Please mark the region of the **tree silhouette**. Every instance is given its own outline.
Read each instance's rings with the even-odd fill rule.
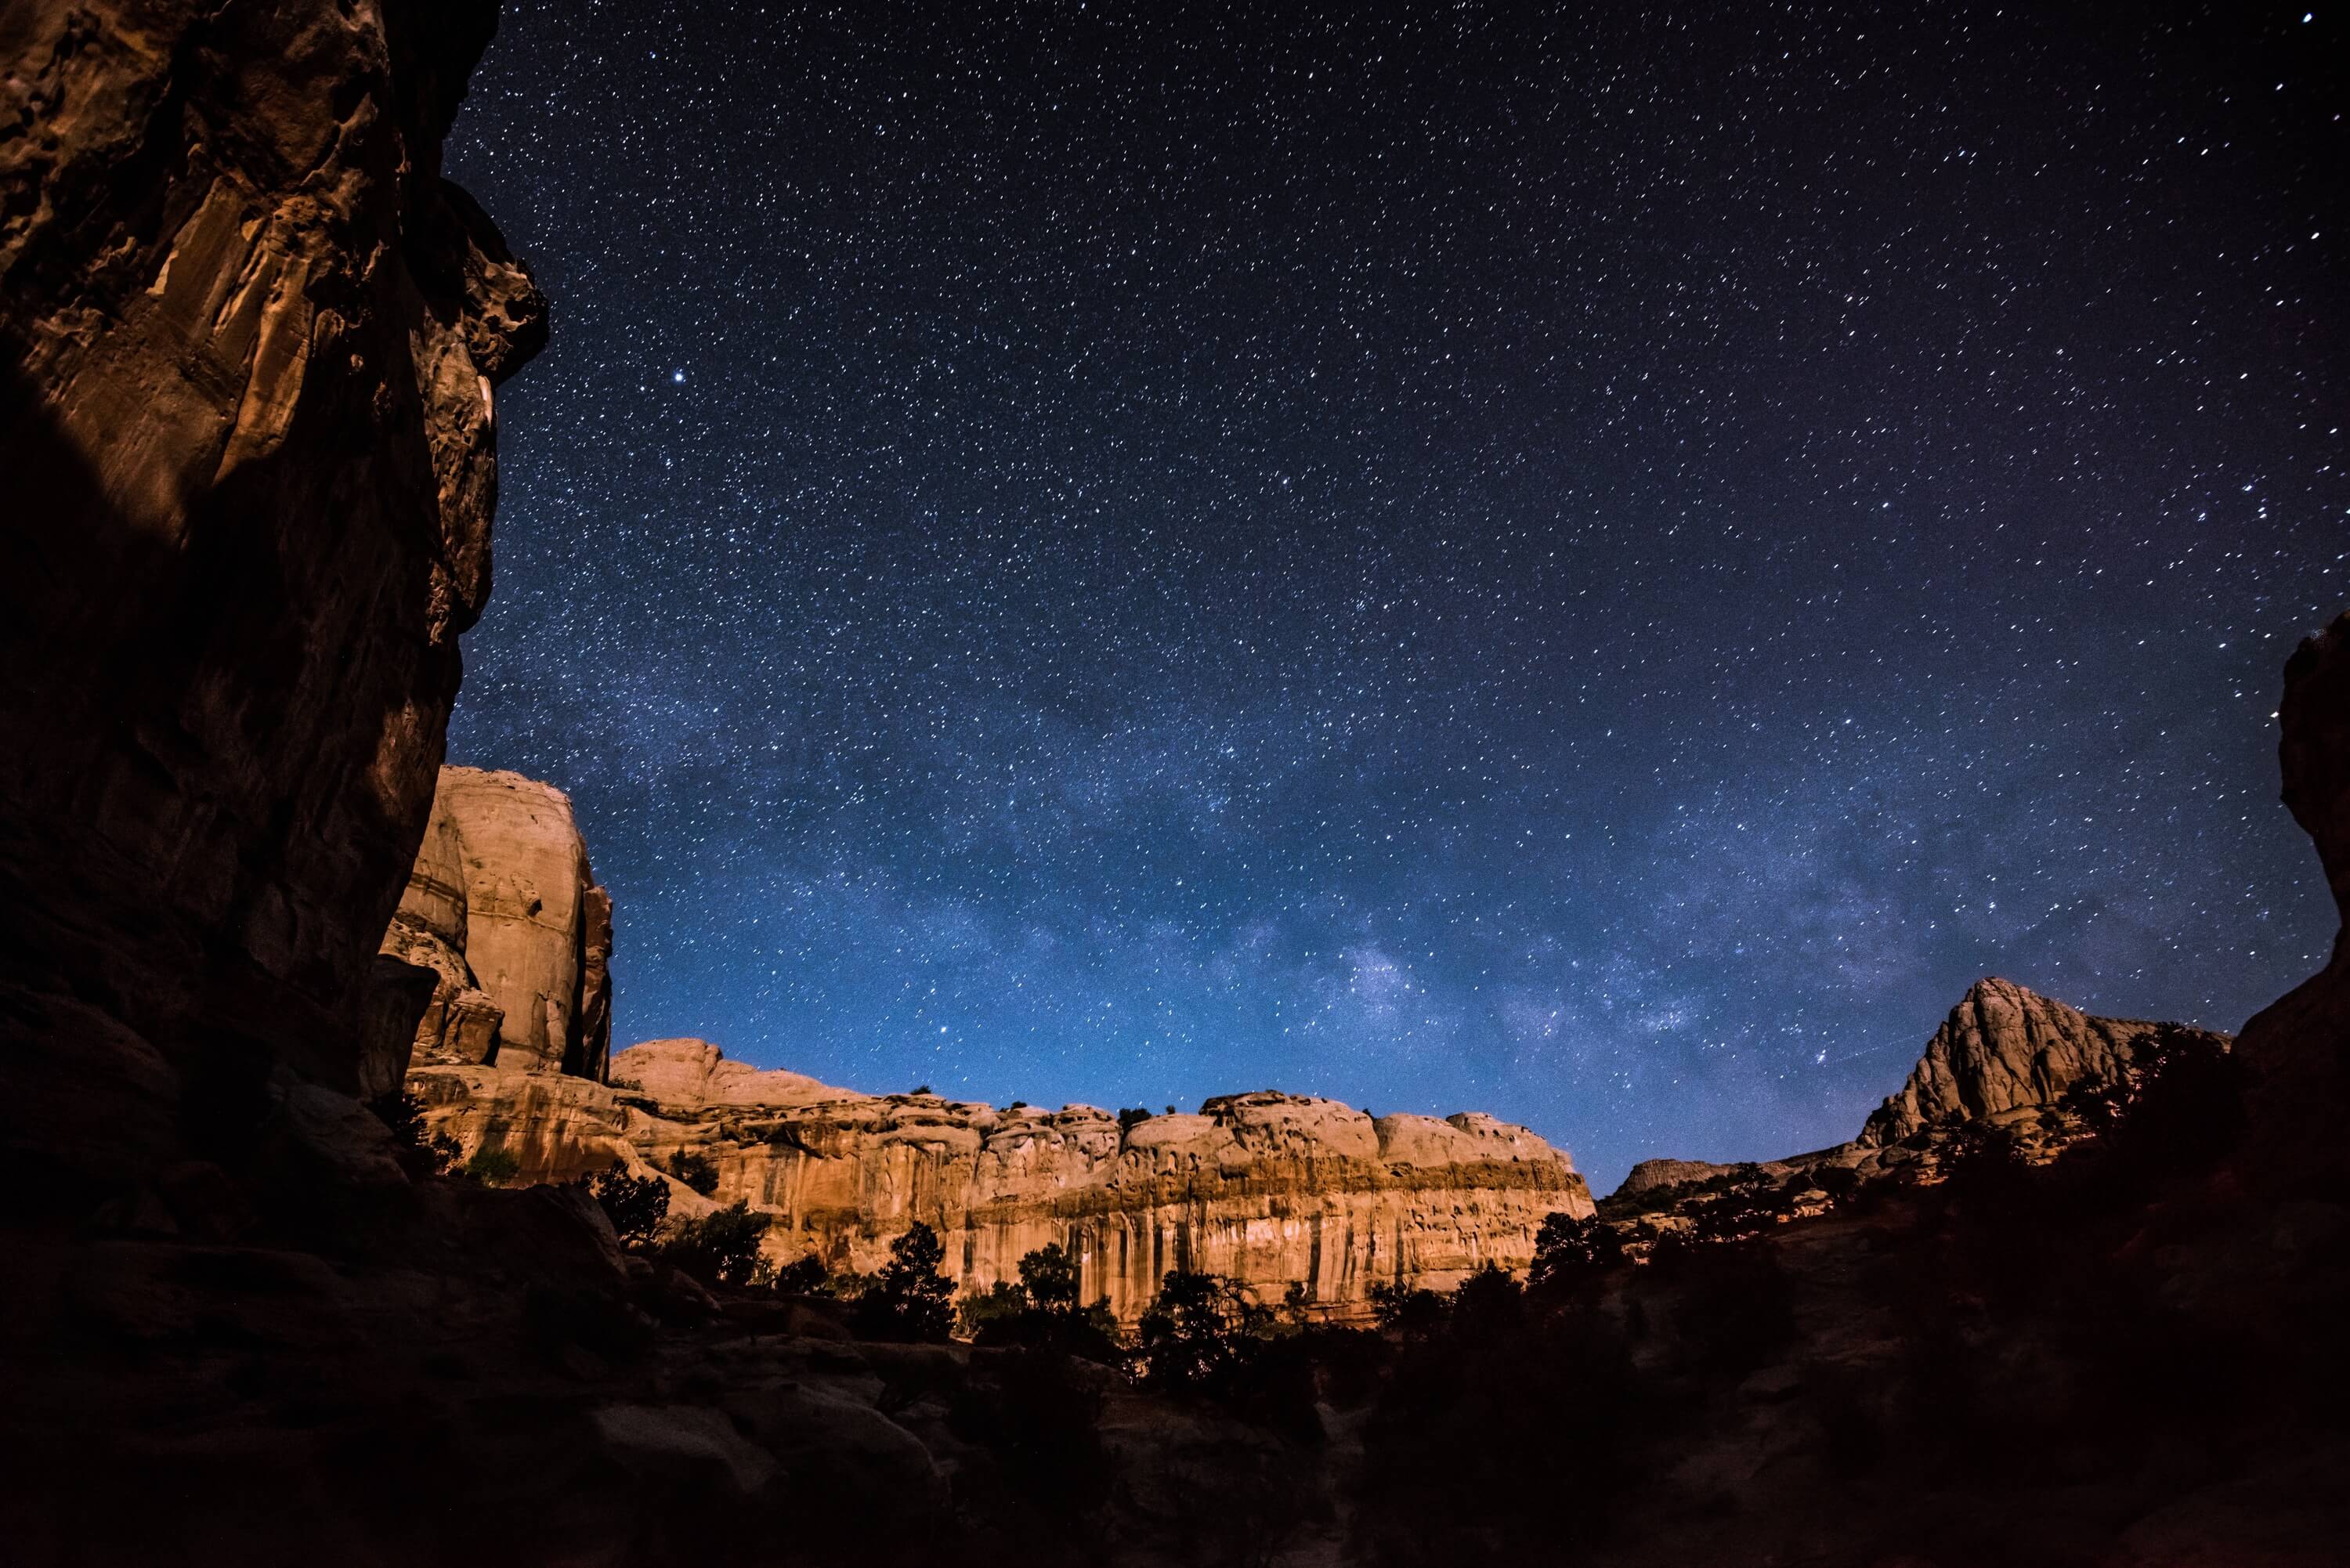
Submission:
[[[854,1320],[856,1332],[864,1337],[917,1343],[943,1343],[951,1338],[955,1319],[952,1282],[940,1272],[944,1251],[935,1231],[919,1220],[890,1244],[891,1261],[858,1301]]]

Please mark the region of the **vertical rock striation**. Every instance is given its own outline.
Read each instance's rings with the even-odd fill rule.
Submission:
[[[425,836],[407,888],[383,942],[383,953],[431,972],[434,984],[411,1035],[415,1061],[485,1064],[523,1071],[560,1072],[601,1082],[609,1050],[611,903],[594,877],[567,796],[552,786],[513,773],[443,766]]]
[[[354,1091],[370,1068],[358,1042],[382,1012],[367,982],[415,983],[372,961],[425,823],[460,669],[457,642],[488,594],[495,471],[492,390],[544,341],[546,302],[481,210],[440,175],[442,143],[497,15],[489,0],[396,5],[148,4],[130,8],[18,0],[0,11],[0,452],[10,496],[0,539],[0,1066],[6,1158],[62,1195],[133,1179],[199,1135],[238,1139],[288,1078]]]
[[[613,1056],[611,1088],[558,1076],[470,1066],[420,1067],[409,1079],[433,1125],[471,1150],[494,1142],[515,1154],[525,1179],[557,1179],[621,1162],[639,1171],[669,1168],[688,1150],[712,1161],[719,1175],[714,1202],[743,1201],[773,1218],[767,1248],[779,1261],[814,1252],[836,1269],[871,1272],[888,1261],[888,1244],[919,1220],[941,1232],[949,1270],[965,1290],[1016,1279],[1019,1258],[1051,1242],[1079,1258],[1084,1293],[1132,1322],[1174,1268],[1215,1272],[1276,1303],[1295,1283],[1326,1319],[1366,1318],[1370,1286],[1392,1282],[1447,1289],[1487,1263],[1523,1271],[1547,1214],[1594,1212],[1586,1186],[1567,1155],[1529,1131],[1481,1114],[1371,1116],[1333,1101],[1265,1091],[1210,1099],[1200,1114],[1159,1116],[1128,1126],[1094,1106],[998,1108],[926,1096],[858,1096],[793,1073],[751,1070],[696,1039],[638,1044]],[[671,1202],[680,1212],[705,1212],[711,1202],[673,1183]]]

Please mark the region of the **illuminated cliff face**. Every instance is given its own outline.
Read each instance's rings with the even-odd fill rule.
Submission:
[[[1015,1278],[1021,1256],[1054,1242],[1080,1259],[1083,1292],[1129,1321],[1141,1313],[1167,1271],[1184,1267],[1232,1277],[1269,1302],[1300,1283],[1320,1316],[1365,1317],[1370,1286],[1389,1282],[1446,1289],[1485,1263],[1523,1270],[1547,1213],[1591,1213],[1589,1191],[1567,1156],[1528,1131],[1478,1115],[1372,1117],[1332,1101],[1265,1092],[1214,1099],[1198,1115],[1166,1115],[1127,1127],[1093,1106],[1003,1109],[926,1096],[856,1096],[792,1074],[753,1074],[696,1040],[636,1046],[613,1057],[611,1088],[571,1077],[470,1067],[421,1068],[410,1079],[435,1123],[471,1149],[494,1140],[516,1152],[525,1179],[557,1179],[621,1160],[634,1168],[666,1165],[688,1148],[716,1165],[719,1204],[741,1199],[775,1218],[767,1250],[781,1261],[814,1251],[837,1270],[873,1271],[887,1260],[888,1242],[918,1220],[941,1233],[950,1267],[966,1290]],[[711,1202],[673,1183],[675,1211],[703,1211]]]

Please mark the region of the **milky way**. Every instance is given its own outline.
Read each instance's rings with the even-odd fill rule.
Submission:
[[[1210,10],[1113,4],[735,9],[567,1],[512,6],[457,127],[450,171],[494,212],[556,300],[554,347],[501,396],[496,598],[467,648],[452,759],[526,771],[569,790],[619,909],[617,1040],[685,1033],[858,1088],[1152,1106],[1272,1085],[1396,1110],[1491,1109],[1570,1145],[1603,1186],[1646,1154],[1758,1158],[1847,1137],[1971,980],[1997,972],[2093,1010],[2230,1027],[2318,963],[2332,921],[2313,856],[2275,800],[2273,700],[2291,642],[2350,598],[2350,483],[2343,472],[2345,45],[2334,15],[2233,5],[2183,22],[2059,23],[2021,6],[1776,6]]]

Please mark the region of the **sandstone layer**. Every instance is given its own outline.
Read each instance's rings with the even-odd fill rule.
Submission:
[[[495,473],[492,390],[544,341],[546,302],[483,212],[440,174],[442,143],[497,13],[486,0],[398,6],[14,0],[0,23],[0,466],[10,493],[0,551],[0,995],[7,1158],[65,1198],[135,1179],[191,1145],[246,1139],[286,1081],[359,1088],[371,978],[420,988],[372,961],[425,823],[460,669],[457,641],[488,595]]]
[[[611,902],[594,877],[567,796],[555,787],[512,773],[443,766],[424,838],[401,902],[383,941],[383,953],[432,972],[433,988],[408,1042],[415,1062],[489,1064],[523,1071],[560,1071],[597,1081],[605,1075],[609,1045]]]
[[[409,1077],[434,1127],[452,1133],[469,1152],[490,1141],[513,1150],[526,1179],[557,1179],[621,1162],[639,1170],[670,1168],[683,1151],[712,1160],[719,1175],[713,1200],[672,1183],[673,1205],[689,1213],[740,1199],[774,1218],[767,1248],[780,1262],[813,1252],[837,1271],[872,1272],[888,1260],[888,1243],[919,1220],[942,1235],[949,1269],[966,1290],[1016,1278],[1020,1257],[1051,1242],[1079,1257],[1084,1293],[1131,1322],[1173,1268],[1228,1275],[1270,1302],[1297,1283],[1318,1315],[1345,1320],[1365,1316],[1371,1285],[1394,1282],[1446,1289],[1486,1263],[1523,1271],[1546,1214],[1593,1212],[1587,1188],[1567,1155],[1530,1132],[1482,1115],[1371,1116],[1334,1101],[1268,1092],[1211,1098],[1199,1114],[1158,1116],[1128,1127],[1094,1106],[1001,1108],[928,1096],[853,1096],[794,1074],[753,1072],[691,1040],[649,1043],[615,1054],[609,1087],[575,1078],[473,1067],[420,1067]]]

